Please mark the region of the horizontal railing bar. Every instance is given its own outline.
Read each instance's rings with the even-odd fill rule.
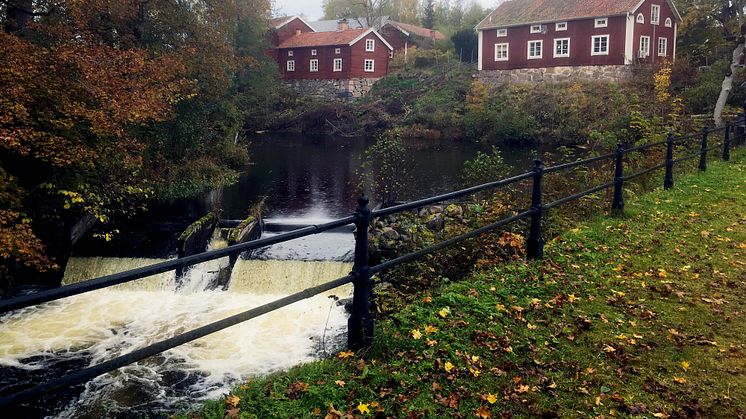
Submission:
[[[80,294],[111,286],[120,284],[199,263],[245,252],[251,250],[319,233],[330,230],[353,223],[356,217],[351,216],[323,224],[310,226],[268,238],[255,240],[231,246],[221,249],[205,252],[177,259],[170,260],[127,271],[56,288],[14,298],[6,300],[0,300],[0,313],[27,307],[34,305]]]
[[[664,162],[651,167],[639,172],[623,177],[623,181],[631,180],[649,173],[664,167],[666,166],[666,163]]]
[[[455,198],[511,184],[532,177],[535,172],[526,172],[526,173],[501,180],[480,185],[432,197],[377,210],[372,211],[372,217],[380,217],[395,213],[423,207],[423,206],[444,201]]]
[[[645,150],[653,147],[661,145],[664,145],[668,142],[665,140],[660,141],[646,144],[645,144],[627,149],[624,150],[624,154],[633,152]]]
[[[544,206],[545,209],[550,209],[555,207],[566,203],[583,197],[607,188],[614,186],[614,181],[610,181],[605,183],[584,191],[561,199],[555,201]]]
[[[380,264],[370,268],[371,274],[375,274],[421,257],[428,254],[460,242],[469,239],[526,217],[534,213],[533,208],[526,211],[474,230],[468,233],[449,239],[437,244]]]
[[[602,160],[609,159],[615,156],[614,152],[604,155],[582,160],[557,165],[545,168],[543,173],[548,173],[573,168],[581,165],[590,164]]]
[[[702,131],[690,134],[689,134],[674,138],[674,144],[682,144],[687,140],[696,139],[694,138],[700,137],[700,139],[702,135]]]
[[[34,398],[55,390],[82,383],[103,374],[161,353],[165,351],[235,325],[252,319],[294,303],[333,289],[352,281],[354,276],[349,275],[317,286],[312,287],[291,295],[209,324],[148,346],[91,367],[83,369],[0,399],[0,407],[15,405],[22,401]]]
[[[700,156],[701,153],[698,151],[695,153],[694,153],[675,159],[672,160],[672,163],[678,163],[687,160],[695,158]]]

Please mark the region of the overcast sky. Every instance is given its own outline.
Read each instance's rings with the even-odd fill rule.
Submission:
[[[312,21],[321,19],[323,15],[322,6],[322,0],[275,0],[275,7],[278,11],[278,15],[298,15],[302,14]],[[483,7],[488,8],[492,8],[497,2],[496,0],[474,0]],[[468,1],[463,2],[468,4]]]

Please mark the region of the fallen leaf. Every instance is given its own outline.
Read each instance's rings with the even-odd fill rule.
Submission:
[[[422,336],[422,334],[419,329],[413,329],[411,332],[412,337],[416,340],[419,340]]]
[[[489,393],[486,398],[486,399],[488,402],[488,403],[492,404],[496,403],[497,399],[497,396],[493,394]]]
[[[680,364],[682,368],[683,368],[686,373],[690,367],[690,363],[687,361],[682,361]]]
[[[369,404],[365,404],[361,402],[358,404],[357,409],[361,414],[370,413],[369,406]]]
[[[491,413],[486,405],[482,405],[475,411],[475,415],[480,418],[485,419],[487,419],[491,417]]]
[[[343,351],[338,354],[338,358],[340,359],[344,359],[355,356],[353,351]]]
[[[444,364],[444,369],[449,373],[453,370],[454,366],[450,361]]]
[[[231,395],[226,398],[226,404],[234,408],[236,408],[238,405],[240,401],[240,398],[238,396],[234,395]]]
[[[346,382],[342,380],[336,380],[335,383],[336,384],[341,387],[344,387],[346,384]]]

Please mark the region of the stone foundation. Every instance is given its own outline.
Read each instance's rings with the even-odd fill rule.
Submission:
[[[295,90],[302,95],[333,100],[344,100],[361,97],[368,93],[379,78],[355,78],[353,79],[342,79],[338,80],[322,79],[306,79],[286,80],[287,85]]]
[[[507,70],[495,70],[481,71],[476,74],[476,78],[489,85],[497,86],[509,83],[538,83],[542,82],[557,83],[564,83],[578,81],[584,82],[595,81],[603,81],[607,82],[620,81],[630,77],[632,74],[632,70],[631,66],[619,65],[613,66],[573,66],[538,68],[531,68]]]

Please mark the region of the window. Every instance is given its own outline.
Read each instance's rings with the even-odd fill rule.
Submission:
[[[286,67],[288,72],[292,72],[295,71],[295,61],[293,60],[288,60],[287,63],[287,67]]]
[[[554,39],[554,58],[569,57],[570,55],[570,38],[563,38],[559,39]]]
[[[665,27],[671,28],[672,26],[672,19],[670,18],[666,18],[665,23]]]
[[[289,50],[287,54],[288,54],[288,57],[293,57],[294,55],[293,51],[291,50]]]
[[[667,54],[667,38],[662,37],[658,39],[658,56],[666,56]]]
[[[542,25],[531,25],[530,29],[530,33],[534,34],[535,33],[541,33],[542,31]]]
[[[335,58],[333,61],[333,70],[334,72],[338,72],[342,71],[342,59],[340,58]]]
[[[496,34],[497,37],[506,37],[507,35],[507,29],[497,29]]]
[[[566,31],[567,29],[567,22],[559,22],[555,24],[555,31]]]
[[[644,15],[641,13],[639,13],[636,18],[636,22],[642,24],[646,23],[645,22]]]
[[[389,58],[392,59],[394,58],[394,52],[393,50],[389,50]]]
[[[649,56],[650,48],[650,37],[648,36],[641,36],[640,40],[639,57],[642,58]]]
[[[374,70],[374,60],[370,59],[366,59],[365,61],[364,59],[364,71],[367,72],[373,72]]]
[[[314,56],[318,55],[317,54],[317,50],[316,49],[312,49],[311,51],[311,55]]]
[[[658,5],[653,4],[652,6],[651,4],[651,18],[650,20],[652,25],[659,25],[660,13],[660,6]]]
[[[592,36],[592,48],[591,55],[608,55],[609,53],[608,49],[609,39],[609,35],[601,35],[597,36]]]
[[[341,53],[341,49],[339,48],[335,48],[334,53],[338,55],[339,54]]]
[[[375,40],[373,39],[366,39],[365,44],[365,51],[368,52],[373,52],[375,47]]]
[[[495,44],[495,49],[494,60],[497,61],[508,61],[508,57],[509,45],[508,43],[502,43],[500,44]]]
[[[539,40],[540,41],[528,41],[528,59],[538,59],[542,58],[542,47],[543,41]]]
[[[318,59],[311,59],[310,62],[310,71],[313,72],[317,72],[318,70]]]
[[[607,27],[608,25],[608,19],[606,18],[596,18],[594,22],[594,27],[597,28]]]

